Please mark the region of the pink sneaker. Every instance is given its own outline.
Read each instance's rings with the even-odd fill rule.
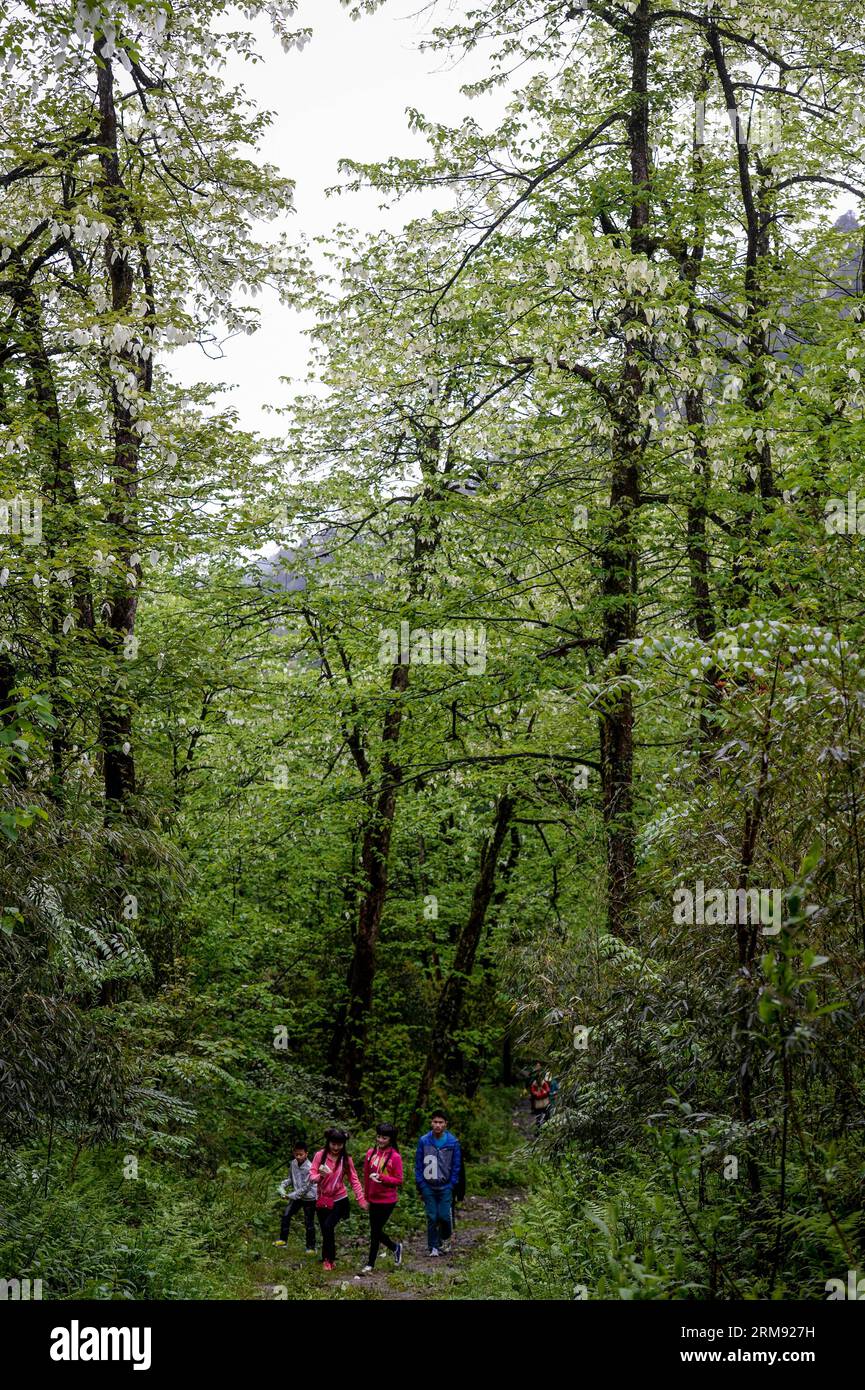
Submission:
[[[323,1267],[325,1271],[332,1271],[335,1267],[334,1263],[330,1261],[323,1261]]]

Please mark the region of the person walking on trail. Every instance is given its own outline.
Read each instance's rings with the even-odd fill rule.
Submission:
[[[398,1200],[398,1189],[403,1181],[403,1165],[397,1144],[395,1127],[389,1123],[380,1123],[376,1130],[376,1144],[366,1152],[364,1167],[364,1194],[369,1205],[370,1231],[370,1243],[368,1260],[360,1275],[368,1275],[373,1272],[380,1245],[393,1253],[395,1266],[402,1263],[402,1243],[391,1239],[383,1230],[391,1216]]]
[[[530,1111],[533,1117],[536,1115],[536,1108],[535,1099],[532,1088],[537,1082],[538,1086],[542,1083],[544,1074],[543,1069],[543,1064],[539,1061],[535,1061],[523,1074],[524,1081],[528,1095]]]
[[[535,1117],[536,1127],[539,1129],[543,1123],[550,1104],[550,1095],[551,1089],[549,1080],[545,1075],[534,1078],[530,1084],[530,1091],[532,1110]]]
[[[428,1254],[435,1258],[447,1252],[446,1242],[450,1239],[453,1193],[458,1183],[462,1161],[459,1141],[447,1128],[447,1116],[440,1109],[431,1115],[431,1129],[418,1140],[415,1158],[415,1180],[417,1189],[423,1201],[427,1219]]]
[[[307,1255],[315,1255],[315,1212],[318,1187],[310,1180],[311,1167],[306,1143],[298,1140],[293,1146],[293,1156],[290,1167],[290,1174],[279,1186],[280,1195],[288,1201],[281,1221],[280,1238],[273,1243],[278,1247],[287,1244],[292,1217],[302,1210],[304,1218],[306,1250]]]
[[[348,1136],[345,1130],[329,1127],[325,1132],[325,1145],[314,1157],[310,1172],[311,1181],[317,1184],[316,1210],[322,1237],[322,1254],[323,1268],[327,1271],[333,1270],[335,1263],[335,1231],[337,1224],[349,1216],[349,1202],[346,1183],[351,1185],[361,1209],[366,1211],[369,1205],[354,1166],[346,1147]]]

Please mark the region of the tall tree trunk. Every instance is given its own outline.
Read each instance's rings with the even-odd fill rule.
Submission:
[[[141,566],[132,562],[138,535],[137,505],[140,440],[136,418],[127,391],[121,391],[117,368],[109,361],[113,426],[112,498],[107,521],[120,573],[111,575],[103,608],[105,623],[103,644],[118,675],[114,690],[103,697],[99,717],[107,821],[125,811],[127,801],[135,793],[135,766],[132,746],[133,713],[124,672],[124,658],[134,654],[134,634]],[[133,309],[134,274],[129,249],[130,237],[138,237],[140,252],[144,249],[120,166],[112,61],[106,56],[104,39],[98,38],[96,47],[102,210],[111,229],[104,243],[105,265],[111,289],[111,311],[122,319]],[[132,378],[139,392],[150,392],[152,369],[140,343],[129,341],[114,354],[120,369]],[[128,574],[135,576],[135,587],[128,582]]]
[[[109,575],[101,612],[103,624],[99,638],[114,679],[113,689],[103,690],[98,713],[99,737],[103,763],[104,819],[108,826],[127,816],[137,787],[133,750],[133,708],[128,686],[127,661],[136,658],[135,622],[142,569],[137,558],[139,528],[137,510],[141,434],[127,381],[133,382],[141,399],[152,387],[152,363],[138,337],[130,337],[122,347],[106,351],[113,428],[112,491],[106,522],[116,565]],[[102,211],[110,230],[104,242],[104,261],[111,292],[111,309],[118,323],[129,320],[134,309],[135,278],[129,246],[136,239],[143,266],[146,262],[143,233],[121,173],[113,66],[100,36],[95,43],[101,176],[100,197]],[[123,982],[105,981],[99,1000],[108,1005],[120,997]],[[152,286],[145,271],[146,315],[154,314]],[[118,884],[115,893],[117,915],[121,913],[122,887]]]
[[[401,771],[396,757],[403,714],[402,696],[408,687],[408,665],[398,664],[393,669],[390,688],[391,702],[385,716],[382,737],[382,769],[371,817],[364,831],[361,854],[361,868],[365,884],[360,901],[353,957],[349,977],[343,1053],[343,1080],[355,1113],[362,1111],[361,1091],[364,1069],[364,1055],[368,1020],[372,1004],[378,938],[387,893],[390,849]]]
[[[510,881],[520,858],[521,842],[518,826],[511,820],[509,849],[501,859],[497,873],[497,885],[487,912],[482,938],[479,944],[475,962],[478,981],[470,999],[472,1013],[493,1018],[497,1012],[497,1000],[499,996],[499,974],[500,948],[497,942],[498,910],[507,898]],[[475,1095],[492,1060],[492,1047],[481,1043],[468,1065],[452,1039],[450,1055],[446,1058],[444,1069],[449,1075],[452,1057],[459,1065],[465,1093],[469,1099]],[[503,1038],[509,1035],[512,1019],[508,1018],[503,1031]],[[495,1045],[498,1050],[500,1041],[497,1037]]]
[[[692,625],[701,641],[709,643],[715,635],[717,625],[712,593],[708,530],[708,516],[711,470],[705,430],[705,391],[703,385],[689,385],[685,394],[685,416],[693,446],[693,489],[688,499],[686,541],[689,578],[689,614]],[[696,369],[701,356],[700,333],[697,324],[699,297],[697,291],[705,254],[706,223],[705,206],[705,166],[702,149],[702,129],[695,118],[692,158],[694,239],[691,247],[683,246],[680,262],[681,275],[690,292],[686,323],[689,356]],[[711,755],[711,743],[717,731],[713,716],[719,704],[718,671],[713,665],[703,676],[703,695],[700,712],[700,757],[705,766]],[[709,55],[705,55],[695,95],[695,110],[704,111],[709,88]]]
[[[744,396],[749,408],[758,419],[764,411],[770,388],[766,364],[771,355],[768,322],[770,309],[765,286],[765,268],[770,249],[769,232],[772,221],[760,158],[756,157],[757,188],[751,174],[751,150],[744,135],[735,86],[729,72],[719,31],[713,21],[708,27],[709,45],[730,118],[734,124],[739,182],[746,233],[744,289],[746,313],[743,330],[747,346]],[[763,432],[755,429],[739,491],[746,503],[747,531],[744,541],[734,559],[729,608],[746,607],[754,588],[754,572],[760,565],[760,520],[765,507],[775,495],[774,470],[770,443]]]
[[[404,709],[402,697],[409,685],[409,667],[402,652],[392,670],[389,703],[382,730],[382,767],[376,790],[370,785],[368,799],[369,815],[362,838],[361,867],[363,881],[348,984],[348,994],[342,1052],[342,1078],[355,1114],[363,1113],[362,1090],[368,1023],[372,1005],[378,938],[387,895],[391,839],[402,772],[397,756]],[[413,530],[413,543],[409,569],[409,599],[427,596],[432,586],[432,564],[441,539],[441,519],[436,510],[445,490],[443,477],[439,470],[441,431],[437,425],[419,428],[418,456],[424,483],[419,500],[420,508],[410,519]],[[348,740],[364,781],[370,781],[369,763],[364,750],[353,734]],[[429,403],[431,409],[436,401],[432,396]]]
[[[338,1069],[344,1041],[347,1010],[347,1001],[342,1001],[338,1006],[328,1044],[326,1066],[328,1074],[335,1075]],[[352,835],[350,871],[344,876],[342,888],[346,916],[354,923],[356,914],[358,842],[356,837]],[[350,987],[350,970],[346,977],[346,990]],[[353,926],[352,943],[356,932]]]
[[[705,392],[701,385],[689,386],[685,394],[685,415],[693,445],[694,459],[694,491],[688,502],[687,519],[687,550],[689,566],[690,614],[693,626],[701,640],[708,642],[714,636],[716,625],[710,585],[709,553],[707,535],[708,495],[712,477],[705,435]],[[686,323],[689,356],[695,367],[699,363],[701,352],[700,334],[697,325],[699,298],[697,291],[705,254],[706,221],[705,212],[705,169],[701,143],[702,133],[695,122],[692,161],[694,224],[694,240],[691,247],[684,246],[680,264],[681,275],[690,292]],[[704,59],[696,92],[697,109],[704,110],[709,88],[708,62]]]
[[[456,945],[452,966],[438,1000],[430,1041],[410,1123],[412,1132],[416,1129],[428,1102],[431,1089],[444,1061],[459,1023],[487,912],[494,893],[498,860],[514,808],[514,799],[505,793],[498,800],[493,828],[482,848],[479,873],[475,885],[469,913]]]
[[[648,329],[641,306],[632,303],[625,315],[625,337],[621,411],[615,440],[608,526],[601,551],[603,610],[602,651],[608,659],[637,634],[638,563],[637,514],[640,503],[640,461],[645,442],[639,409],[644,392],[641,340]],[[635,858],[635,829],[633,821],[633,765],[634,715],[631,691],[624,687],[601,712],[599,733],[603,814],[607,841],[607,928],[614,935],[626,934],[630,924]],[[649,234],[651,177],[649,141],[648,69],[651,27],[649,4],[641,0],[630,28],[631,66],[631,108],[628,121],[631,184],[630,247],[634,255],[650,254]]]
[[[17,254],[13,259],[14,288],[12,295],[21,326],[20,344],[26,366],[28,390],[35,409],[32,429],[35,450],[41,461],[41,490],[49,506],[43,520],[43,539],[49,556],[48,609],[49,646],[48,669],[52,709],[57,723],[51,740],[52,772],[49,793],[53,801],[61,802],[68,751],[69,702],[60,679],[62,663],[63,624],[69,604],[65,589],[55,574],[66,567],[70,550],[74,606],[79,627],[90,632],[95,624],[89,578],[79,551],[83,533],[78,511],[78,497],[72,458],[62,420],[51,361],[45,345],[41,302],[32,280],[40,261],[27,268]]]

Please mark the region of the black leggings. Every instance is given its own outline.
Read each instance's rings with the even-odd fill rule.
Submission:
[[[394,1209],[395,1203],[370,1203],[369,1209],[370,1227],[370,1244],[368,1264],[374,1267],[380,1244],[384,1245],[390,1251],[395,1250],[396,1244],[383,1230]]]
[[[322,1239],[322,1262],[335,1262],[335,1228],[338,1223],[349,1216],[349,1201],[347,1196],[336,1201],[332,1208],[317,1208],[317,1213]]]

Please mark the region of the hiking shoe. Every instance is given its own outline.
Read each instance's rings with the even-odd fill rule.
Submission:
[[[315,1247],[310,1247],[305,1250],[305,1255],[310,1256],[315,1256],[316,1252]]]
[[[402,1262],[403,1252],[403,1246],[401,1242],[398,1242],[393,1253],[395,1266],[400,1266]]]
[[[373,1273],[373,1266],[368,1264],[362,1268],[360,1272],[360,1276],[365,1276]]]
[[[286,1247],[286,1241],[279,1239],[273,1242],[275,1247]]]
[[[323,1261],[323,1269],[326,1271],[333,1271],[335,1267],[334,1263],[330,1261]]]
[[[431,1257],[438,1257],[441,1255],[441,1251],[437,1248],[433,1248],[428,1252]]]

